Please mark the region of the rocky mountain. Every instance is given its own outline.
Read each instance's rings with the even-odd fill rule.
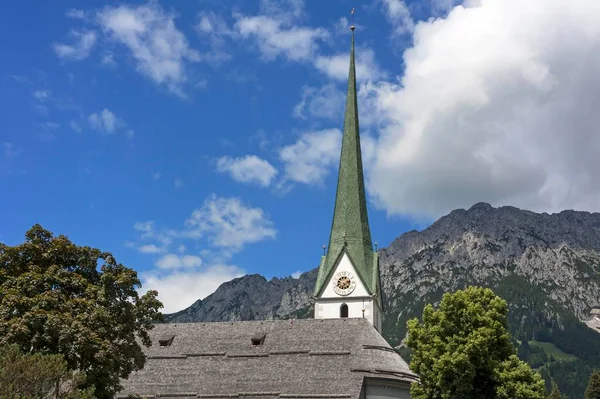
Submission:
[[[282,279],[274,278],[268,282],[263,276],[256,274],[243,276],[222,284],[215,292],[203,300],[198,300],[187,309],[165,316],[167,322],[220,321],[231,321],[273,319],[284,319],[296,316],[310,306],[310,297],[314,288],[318,270],[314,269],[303,274],[297,279],[287,277]]]
[[[467,210],[456,210],[441,218],[425,230],[406,232],[380,251],[381,276],[386,310],[383,333],[392,345],[400,346],[406,332],[406,320],[420,315],[425,304],[438,302],[443,294],[470,285],[489,286],[508,301],[510,306],[510,325],[520,356],[539,369],[547,380],[555,379],[563,392],[574,398],[582,397],[588,375],[592,368],[600,368],[600,335],[580,321],[587,319],[591,308],[600,305],[600,213],[565,211],[555,214],[540,214],[511,207],[494,208],[488,204],[479,203]],[[170,322],[243,320],[299,317],[311,317],[312,312],[310,298],[316,277],[316,269],[303,274],[297,279],[289,278],[268,280],[258,275],[248,275],[223,284],[212,295],[184,310],[166,317]]]

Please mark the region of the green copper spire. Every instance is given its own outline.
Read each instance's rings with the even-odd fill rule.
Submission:
[[[359,276],[369,293],[374,295],[378,290],[379,273],[378,268],[378,257],[373,251],[368,219],[364,183],[359,130],[359,122],[357,102],[355,60],[354,49],[354,26],[352,26],[352,39],[347,97],[345,112],[344,127],[334,214],[328,249],[326,254],[321,261],[314,295],[318,296],[345,248]]]

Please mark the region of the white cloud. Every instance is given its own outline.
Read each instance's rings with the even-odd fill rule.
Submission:
[[[141,253],[146,254],[154,254],[164,252],[164,248],[161,248],[153,244],[146,244],[138,247],[138,251]]]
[[[126,246],[154,254],[164,252],[155,263],[155,268],[140,275],[145,289],[156,289],[159,293],[159,298],[164,304],[166,313],[177,311],[189,306],[198,299],[202,299],[214,291],[222,283],[245,274],[240,268],[222,263],[219,259],[228,258],[235,252],[240,251],[246,244],[258,242],[276,236],[276,231],[268,217],[261,209],[251,207],[234,198],[222,198],[211,195],[200,208],[194,211],[182,229],[158,229],[154,221],[138,222],[134,224],[134,228],[139,234],[139,241],[152,243],[141,245],[133,241],[126,242]],[[206,248],[198,252],[203,257],[187,254],[186,246],[173,240],[191,240],[197,245],[206,240]]]
[[[71,31],[70,35],[74,38],[75,43],[71,45],[59,43],[54,43],[53,46],[54,50],[58,57],[67,60],[82,60],[88,57],[97,40],[97,34],[93,31],[86,31],[82,32],[76,31]]]
[[[165,254],[156,261],[156,266],[162,269],[171,269],[192,268],[196,268],[202,266],[202,260],[200,257],[193,255],[185,255],[169,254]]]
[[[144,5],[136,6],[122,5],[115,7],[107,7],[98,13],[98,22],[110,38],[128,48],[137,63],[137,69],[156,83],[165,86],[171,91],[179,95],[183,95],[182,86],[187,79],[186,67],[188,62],[200,61],[200,54],[190,47],[185,36],[175,25],[175,15],[165,12],[157,2],[151,2]]]
[[[318,42],[328,39],[330,35],[326,29],[299,25],[305,16],[303,0],[271,1],[263,0],[260,4],[260,14],[255,16],[235,14],[237,20],[234,26],[234,30],[238,36],[244,39],[253,39],[256,43],[263,59],[270,62],[280,56],[292,61],[310,61],[316,53],[318,48]]]
[[[166,247],[172,244],[173,240],[173,237],[167,233],[157,231],[155,221],[146,221],[144,222],[135,222],[133,227],[136,231],[140,233],[140,238],[143,240],[149,240],[157,242]]]
[[[43,102],[51,98],[52,92],[49,90],[37,90],[33,92],[33,97],[38,101]]]
[[[330,78],[341,81],[347,81],[349,72],[349,53],[343,53],[331,56],[319,56],[315,58],[314,63],[315,68]],[[377,79],[386,75],[381,70],[376,62],[373,50],[368,48],[356,48],[356,77],[358,82]]]
[[[66,12],[66,16],[70,18],[77,19],[85,19],[86,17],[86,15],[84,11],[79,9],[73,9],[75,8],[71,9]]]
[[[101,64],[105,65],[109,67],[116,67],[117,64],[115,60],[114,59],[114,55],[112,52],[108,51],[104,53],[101,59]]]
[[[217,62],[226,60],[231,58],[231,55],[227,53],[225,49],[226,45],[226,40],[230,38],[235,38],[236,34],[227,24],[224,19],[213,12],[202,11],[198,14],[195,28],[199,36],[210,44],[211,51],[204,55],[205,57],[209,57],[211,61]]]
[[[326,39],[329,35],[326,29],[306,27],[286,26],[284,21],[262,15],[257,16],[244,16],[239,18],[235,25],[237,32],[244,38],[254,38],[257,44],[262,57],[265,61],[271,61],[281,56],[293,61],[308,60],[312,58],[317,50],[317,42]]]
[[[181,188],[183,186],[183,182],[182,179],[178,178],[177,177],[174,181],[174,188],[177,189]]]
[[[325,129],[325,130],[306,132],[295,143],[282,148],[279,154],[280,158],[284,163],[286,178],[293,181],[308,184],[318,184],[322,183],[325,176],[331,171],[332,167],[339,160],[342,132],[338,129]]]
[[[301,275],[303,272],[299,270],[291,274],[291,277],[295,279],[298,279]]]
[[[420,23],[415,28],[414,47],[404,53],[405,73],[400,84],[381,82],[370,87],[375,112],[383,125],[377,145],[374,166],[368,178],[369,189],[377,204],[392,214],[412,214],[436,217],[458,207],[468,207],[479,200],[498,205],[508,204],[532,210],[552,212],[567,208],[600,211],[600,136],[597,132],[600,120],[596,105],[600,102],[600,51],[600,2],[572,0],[566,8],[563,0],[483,0],[454,8],[445,19],[440,18]]]
[[[260,0],[260,13],[284,21],[288,24],[292,24],[305,18],[304,0]]]
[[[97,113],[93,113],[89,115],[88,120],[89,124],[92,129],[97,130],[104,133],[114,133],[117,129],[119,127],[124,125],[115,115],[113,112],[105,108],[101,112]]]
[[[222,157],[217,160],[217,171],[222,172],[229,173],[234,180],[245,183],[255,183],[263,187],[268,187],[277,174],[277,171],[269,162],[254,155],[248,155],[243,157],[235,158],[227,156]]]
[[[161,310],[165,313],[171,313],[184,309],[192,304],[199,299],[203,299],[212,293],[223,283],[246,274],[243,270],[235,266],[227,265],[214,265],[206,268],[190,271],[179,271],[165,275],[156,272],[142,273],[141,278],[143,284],[144,290],[151,289],[157,290],[159,294],[158,299],[162,301],[164,308]]]
[[[82,130],[81,127],[77,121],[73,120],[72,119],[69,123],[69,125],[73,131],[78,132],[76,133],[81,133]]]
[[[244,245],[261,241],[269,238],[274,239],[277,233],[271,221],[261,208],[254,208],[247,205],[237,198],[227,198],[217,197],[213,195],[206,200],[200,209],[195,210],[186,222],[187,230],[186,235],[193,237],[208,236],[209,242],[214,246],[228,248],[232,250],[241,250]]]
[[[347,35],[349,31],[350,25],[349,20],[345,17],[340,17],[340,19],[338,19],[334,25],[334,32],[338,35]]]
[[[431,9],[432,15],[439,16],[446,16],[455,6],[463,3],[463,0],[431,0]],[[467,0],[465,3],[469,1]]]
[[[310,117],[315,117],[335,120],[339,120],[343,116],[343,112],[345,100],[345,93],[332,84],[327,84],[319,88],[313,87],[303,87],[302,92],[302,99],[294,108],[294,116],[303,119]]]
[[[413,20],[409,9],[406,3],[402,0],[383,0],[383,10],[385,15],[388,20],[394,27],[393,35],[400,35],[414,32],[415,24]],[[441,0],[445,2],[449,0]]]

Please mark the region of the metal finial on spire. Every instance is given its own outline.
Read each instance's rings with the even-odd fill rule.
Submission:
[[[354,19],[355,8],[352,8],[351,13],[351,19],[352,23],[350,27],[350,30],[353,31],[355,30]]]
[[[375,252],[377,252],[378,248],[378,244],[376,240],[374,244],[375,246]]]
[[[324,243],[322,246],[323,252],[324,257],[326,254],[326,246]]]

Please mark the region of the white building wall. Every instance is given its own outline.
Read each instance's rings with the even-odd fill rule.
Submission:
[[[367,290],[362,283],[355,269],[346,253],[345,252],[334,268],[333,272],[326,284],[321,296],[321,298],[338,298],[342,297],[334,291],[334,287],[337,282],[336,275],[341,272],[348,272],[355,276],[356,284],[354,291],[345,297],[355,297],[359,296],[363,297],[368,296]]]
[[[316,319],[321,319],[340,318],[340,309],[343,304],[348,305],[348,318],[359,318],[364,317],[381,332],[381,309],[379,305],[379,301],[375,299],[368,294],[348,256],[344,253],[326,284],[320,297],[316,299],[314,317]],[[355,286],[354,290],[349,294],[344,296],[340,295],[334,291],[334,286],[337,282],[336,275],[341,272],[349,272],[354,276]]]
[[[411,399],[409,388],[399,387],[394,386],[393,383],[386,383],[382,382],[378,383],[370,383],[368,382],[366,386],[366,399]]]

